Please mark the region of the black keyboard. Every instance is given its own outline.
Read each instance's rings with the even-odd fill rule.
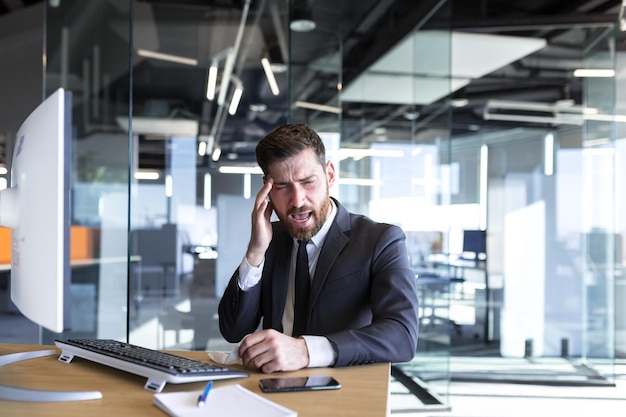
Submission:
[[[56,346],[62,350],[59,361],[69,363],[76,356],[148,378],[144,388],[154,392],[160,392],[167,382],[174,383],[183,383],[223,379],[243,377],[248,377],[248,373],[241,371],[179,356],[110,339],[70,339],[55,341]]]

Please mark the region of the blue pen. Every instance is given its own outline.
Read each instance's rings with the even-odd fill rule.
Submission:
[[[209,381],[206,387],[203,392],[198,398],[197,403],[197,407],[204,407],[207,398],[209,394],[213,384],[213,381]]]

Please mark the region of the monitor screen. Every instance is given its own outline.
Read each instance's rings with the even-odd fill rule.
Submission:
[[[24,121],[17,133],[11,164],[11,187],[0,192],[0,226],[11,228],[11,299],[24,316],[43,327],[57,333],[69,329],[70,285],[69,248],[70,212],[71,94],[60,88],[40,104]]]
[[[463,235],[463,252],[478,254],[486,254],[486,231],[482,230],[464,230]]]
[[[620,265],[623,263],[622,248],[622,238],[621,234],[609,233],[601,230],[597,230],[584,234],[586,245],[587,261],[597,266],[606,266],[611,267],[615,265]]]

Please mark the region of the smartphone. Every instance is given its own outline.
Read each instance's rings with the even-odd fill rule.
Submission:
[[[313,391],[311,390],[330,390],[342,388],[341,387],[340,383],[334,378],[330,376],[311,376],[307,377],[269,378],[259,380],[259,385],[262,391],[267,393],[278,392]]]

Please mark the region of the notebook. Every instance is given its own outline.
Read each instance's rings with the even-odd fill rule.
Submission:
[[[239,385],[235,384],[212,389],[203,408],[197,406],[197,400],[202,391],[165,392],[154,394],[153,403],[167,414],[173,417],[215,416],[226,417],[297,417],[297,412],[284,407],[257,394]]]

